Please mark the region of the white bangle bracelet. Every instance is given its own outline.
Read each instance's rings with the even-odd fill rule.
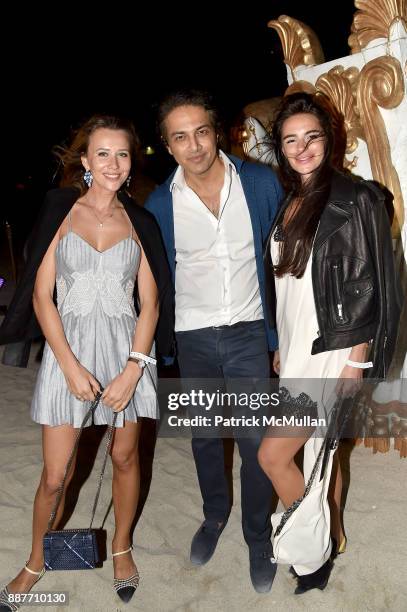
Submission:
[[[134,351],[130,351],[129,357],[137,359],[140,359],[146,362],[155,365],[157,364],[157,360],[151,357],[139,352]]]
[[[369,361],[370,362],[357,362],[349,359],[346,361],[346,365],[348,365],[352,367],[363,369],[365,369],[373,367],[373,362]]]

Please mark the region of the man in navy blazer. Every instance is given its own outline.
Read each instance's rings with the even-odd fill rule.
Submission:
[[[150,195],[145,207],[155,216],[160,227],[175,287],[175,327],[178,361],[182,378],[219,380],[226,389],[232,379],[268,379],[270,375],[268,353],[276,348],[276,334],[267,324],[263,249],[282,196],[281,187],[273,171],[269,168],[226,155],[218,146],[220,128],[217,113],[210,96],[205,91],[178,91],[168,96],[159,106],[158,123],[163,141],[178,165],[176,171]],[[261,435],[236,438],[242,460],[241,481],[242,526],[249,552],[251,581],[257,592],[270,591],[276,568],[270,563],[271,549],[270,511],[272,490],[270,482],[259,466],[257,456]],[[231,505],[225,471],[223,442],[221,437],[204,438],[193,435],[192,446],[203,502],[204,521],[192,540],[190,557],[193,564],[202,565],[211,559],[228,518]]]

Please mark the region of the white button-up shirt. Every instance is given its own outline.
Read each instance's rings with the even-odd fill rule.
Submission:
[[[185,331],[220,325],[231,325],[241,321],[255,321],[263,318],[263,313],[257,273],[252,226],[248,208],[239,176],[233,163],[220,151],[220,156],[225,166],[225,178],[220,197],[220,205],[218,219],[213,215],[193,190],[186,184],[182,167],[178,167],[170,187],[173,199],[175,246],[176,252],[175,299],[175,331]]]

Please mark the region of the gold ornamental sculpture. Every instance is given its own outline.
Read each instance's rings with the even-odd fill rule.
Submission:
[[[283,49],[285,62],[293,72],[298,65],[312,65],[324,63],[324,54],[318,38],[313,30],[308,26],[300,21],[285,15],[281,15],[277,20],[269,21],[268,26],[276,29],[279,35]]]
[[[391,27],[396,20],[402,20],[406,25],[406,0],[354,0],[355,7],[360,10],[356,11],[351,28],[351,34],[348,41],[352,54],[360,52],[363,49],[373,40],[384,38],[388,38],[388,34]]]
[[[397,107],[405,96],[403,75],[400,63],[396,58],[389,56],[383,56],[367,63],[361,70],[357,92],[357,101],[362,123],[365,127],[366,140],[368,148],[373,177],[379,182],[387,187],[394,197],[394,205],[395,219],[393,225],[393,229],[401,228],[404,220],[404,204],[398,175],[391,160],[390,146],[385,127],[379,108],[391,109]]]

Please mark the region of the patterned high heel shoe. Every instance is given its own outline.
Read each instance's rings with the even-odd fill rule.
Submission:
[[[122,579],[114,578],[114,588],[120,598],[124,603],[128,603],[131,599],[135,592],[138,586],[139,582],[139,575],[137,569],[135,569],[135,573],[128,578]],[[126,554],[132,551],[133,547],[131,545],[127,550],[118,552],[116,553],[112,553],[112,557],[121,555]]]
[[[0,592],[0,612],[14,612],[20,608],[21,603],[17,603],[12,600],[14,595],[20,594],[22,593],[10,593],[7,586]],[[24,567],[25,570],[31,574],[37,576],[37,578],[32,586],[34,586],[41,578],[45,572],[45,566],[39,572],[31,570],[26,564]]]

